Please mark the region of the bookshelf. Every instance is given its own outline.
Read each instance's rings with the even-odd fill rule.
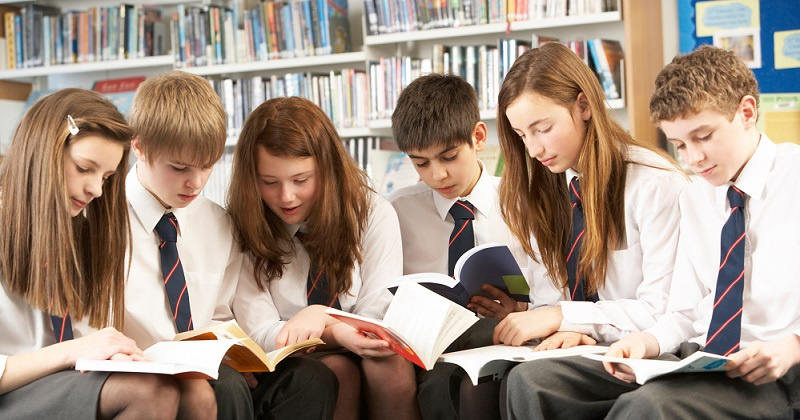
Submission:
[[[603,37],[622,41],[625,49],[625,100],[609,101],[609,106],[622,124],[628,127],[635,137],[648,142],[657,143],[657,133],[648,122],[648,102],[655,76],[663,64],[661,36],[661,0],[614,0],[617,10],[595,14],[550,18],[539,20],[510,22],[425,30],[392,34],[368,35],[365,29],[362,0],[350,0],[348,4],[351,35],[354,51],[349,53],[198,67],[188,67],[183,70],[211,78],[219,78],[280,75],[290,72],[308,72],[338,70],[344,68],[366,70],[368,62],[380,57],[407,55],[429,58],[433,43],[460,44],[495,43],[498,38],[528,39],[534,33],[567,39]],[[153,57],[0,71],[0,80],[31,80],[37,88],[60,88],[69,86],[90,87],[95,80],[136,75],[152,75],[173,69],[174,61],[171,55]],[[390,119],[376,119],[369,121],[366,127],[340,129],[342,137],[383,136],[390,134]],[[115,0],[78,0],[40,1],[39,4],[55,4],[63,10],[80,10],[94,6],[119,5]],[[208,0],[195,2],[173,0],[135,1],[134,5],[152,4],[163,5],[165,18],[175,10],[177,4],[210,4]],[[482,118],[492,123],[496,117],[494,109],[481,112]],[[25,2],[0,0],[0,4],[24,4]],[[15,124],[4,120],[1,124]]]

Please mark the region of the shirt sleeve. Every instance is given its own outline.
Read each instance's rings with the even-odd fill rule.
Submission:
[[[235,289],[235,293],[232,304],[232,311],[237,321],[246,333],[266,352],[274,350],[277,336],[285,323],[281,319],[268,287],[264,291],[260,290],[255,280],[253,262],[250,257],[244,257],[241,266],[241,275]]]
[[[225,270],[217,299],[216,305],[212,319],[212,323],[228,321],[233,318],[232,306],[239,278],[242,273],[243,256],[237,241],[233,240],[230,248],[228,263]]]
[[[362,283],[354,306],[350,312],[366,317],[382,319],[392,298],[391,293],[387,289],[389,282],[403,274],[403,253],[399,222],[394,208],[382,198],[375,196],[368,227],[362,240],[362,252],[363,260],[359,268],[359,273]]]
[[[0,380],[2,379],[6,366],[8,355],[6,355],[0,354]]]
[[[686,180],[684,176],[669,170],[649,169],[664,171],[664,175],[652,180],[646,185],[640,185],[630,199],[626,199],[626,217],[633,219],[625,222],[628,226],[626,249],[614,252],[609,261],[609,269],[614,269],[606,279],[606,284],[599,292],[600,299],[597,303],[564,301],[560,303],[566,328],[588,334],[600,342],[612,342],[632,333],[644,330],[653,326],[666,309],[679,239],[680,212],[678,198]]]

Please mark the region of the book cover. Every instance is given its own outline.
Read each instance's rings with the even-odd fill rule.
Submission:
[[[347,0],[327,0],[329,12],[328,21],[332,53],[343,53],[352,51],[348,10],[348,4]]]
[[[488,243],[473,248],[462,255],[456,264],[453,278],[441,273],[420,273],[402,276],[392,280],[387,288],[394,293],[400,285],[407,283],[417,283],[464,307],[468,304],[471,297],[477,295],[491,299],[495,298],[481,289],[482,285],[487,284],[494,286],[519,302],[530,302],[530,288],[508,246],[497,243]]]
[[[725,371],[725,366],[731,358],[723,356],[699,351],[682,360],[678,361],[673,361],[649,359],[637,359],[610,357],[597,354],[585,354],[583,356],[593,360],[623,364],[629,366],[633,371],[636,377],[636,382],[641,385],[653,379],[663,375],[681,373],[691,373],[720,372]]]
[[[601,346],[577,346],[565,349],[534,351],[535,345],[515,346],[509,346],[501,344],[447,353],[439,357],[438,361],[456,364],[460,366],[466,371],[474,385],[487,380],[501,379],[503,375],[512,364],[541,359],[566,357],[587,354],[606,353],[609,347]]]
[[[333,317],[352,326],[365,335],[372,338],[386,341],[394,352],[426,370],[431,370],[437,359],[451,343],[478,320],[472,312],[415,283],[407,283],[400,286],[387,311],[383,320],[372,319],[330,308],[325,312]]]

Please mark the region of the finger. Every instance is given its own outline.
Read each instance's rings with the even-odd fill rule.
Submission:
[[[287,345],[287,341],[288,335],[287,328],[283,327],[276,338],[276,344],[275,342],[276,348],[286,347],[285,346]]]
[[[625,382],[632,383],[636,381],[636,379],[635,375],[631,374],[627,374],[620,371],[618,371],[613,375],[617,378]]]
[[[501,338],[502,332],[505,327],[507,323],[508,318],[506,318],[506,319],[500,322],[495,328],[493,334],[493,343],[495,344],[499,344],[502,342]]]
[[[491,295],[496,299],[500,300],[504,298],[508,298],[508,295],[499,289],[493,286],[488,284],[481,285],[481,289],[485,292],[489,293]]]
[[[615,363],[605,362],[606,361],[602,362],[604,369],[610,374],[616,376],[616,368],[615,370],[616,365]]]
[[[580,340],[580,344],[583,345],[594,345],[598,342],[595,339],[587,335],[581,334]]]

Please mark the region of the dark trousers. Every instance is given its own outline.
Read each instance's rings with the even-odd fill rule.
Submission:
[[[418,371],[418,401],[423,419],[457,419],[460,402],[460,390],[462,379],[468,378],[466,372],[457,365],[446,363],[437,363],[431,371]],[[481,319],[459,337],[448,349],[448,351],[457,351],[491,345],[494,328],[500,321],[493,319]]]
[[[607,373],[600,362],[578,356],[558,359],[547,359],[523,363],[511,369],[502,382],[501,400],[504,418],[515,419],[652,419],[792,418],[791,405],[798,401],[800,390],[797,379],[800,372],[800,366],[796,366],[777,381],[762,385],[754,385],[739,379],[730,379],[722,373],[683,374],[670,375],[655,379],[642,386],[621,381]],[[662,359],[679,360],[698,348],[688,342],[677,355],[662,355]]]
[[[226,365],[221,366],[219,379],[210,382],[217,398],[218,418],[242,420],[256,419],[332,419],[338,388],[338,382],[334,373],[318,360],[300,357],[291,357],[280,362],[275,371],[256,375],[259,385],[251,391],[242,375]]]

